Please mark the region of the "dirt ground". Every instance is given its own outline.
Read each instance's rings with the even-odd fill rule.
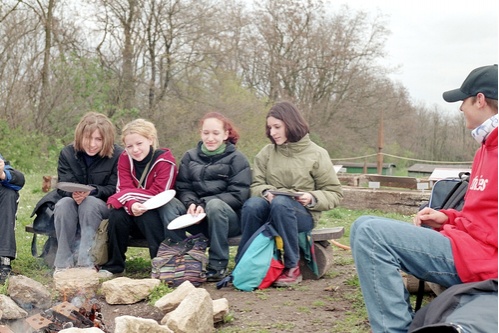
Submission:
[[[354,276],[354,267],[350,252],[334,247],[334,259],[335,263],[331,270],[318,280],[304,280],[294,288],[271,288],[250,292],[241,292],[230,286],[217,290],[215,283],[207,283],[202,286],[210,293],[212,299],[226,298],[229,302],[230,316],[230,321],[216,324],[215,331],[221,333],[237,333],[306,332],[353,332],[336,325],[347,318],[347,312],[352,309],[352,297],[356,287],[345,282]],[[163,318],[164,314],[156,308],[145,301],[130,305],[111,305],[106,303],[102,295],[100,299],[90,301],[100,303],[103,321],[109,333],[121,333],[114,330],[114,318],[125,315],[153,319],[159,321]],[[7,324],[17,333],[26,333],[26,322],[22,323],[24,328],[19,328],[19,322],[15,325],[0,321],[0,324]],[[356,332],[369,332],[368,323],[363,323],[356,327]]]
[[[352,308],[352,302],[349,296],[355,287],[350,286],[345,282],[354,275],[354,268],[351,258],[350,252],[335,248],[335,261],[339,262],[325,276],[318,280],[305,280],[294,288],[269,288],[261,291],[247,292],[238,291],[231,286],[216,290],[216,283],[207,283],[203,286],[210,294],[213,299],[226,298],[229,302],[230,311],[232,319],[230,322],[217,324],[216,328],[217,332],[311,332],[343,332],[334,328],[338,321],[344,320],[347,313]],[[127,315],[154,319],[160,321],[164,315],[159,311],[145,302],[129,305],[109,305],[102,299],[102,313],[109,332],[119,333],[114,331],[114,318],[118,316]],[[365,329],[359,328],[358,332],[369,331],[368,325],[364,324]]]

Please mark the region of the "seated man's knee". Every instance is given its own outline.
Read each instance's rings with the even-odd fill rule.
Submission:
[[[354,221],[350,230],[350,244],[352,245],[358,241],[360,235],[369,231],[366,230],[368,230],[375,219],[373,216],[361,216]]]

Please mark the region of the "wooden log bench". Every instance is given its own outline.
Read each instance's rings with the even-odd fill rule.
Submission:
[[[314,243],[314,248],[319,274],[317,277],[306,265],[303,259],[300,260],[301,271],[304,279],[317,279],[321,277],[330,270],[334,263],[333,258],[333,249],[329,241],[333,239],[338,239],[342,237],[344,233],[344,227],[335,227],[331,228],[313,229],[312,236]],[[134,247],[147,248],[147,241],[144,239],[130,238],[128,244],[129,247]],[[47,233],[36,232],[31,224],[25,227],[25,231],[29,233],[38,234],[48,236],[55,236],[55,232]],[[240,236],[229,238],[229,246],[238,246],[240,241]]]

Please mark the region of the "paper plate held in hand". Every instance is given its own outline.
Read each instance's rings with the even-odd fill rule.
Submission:
[[[168,190],[158,194],[143,202],[143,204],[148,210],[155,209],[164,205],[170,201],[171,199],[175,197],[176,191],[174,190]]]
[[[188,214],[186,214],[178,217],[169,223],[167,228],[170,230],[180,229],[185,227],[190,226],[202,220],[206,215],[206,213],[200,213],[196,215]]]
[[[57,183],[56,188],[68,192],[89,192],[95,189],[93,186],[83,184],[68,182],[61,182]]]

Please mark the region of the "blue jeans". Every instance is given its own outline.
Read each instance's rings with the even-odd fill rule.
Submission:
[[[402,332],[406,333],[414,315],[409,299],[409,293],[404,286],[400,270],[419,278],[447,287],[461,283],[456,270],[450,240],[438,232],[428,228],[417,227],[409,223],[372,216],[362,216],[355,221],[350,231],[350,242],[362,292],[368,313],[371,326],[373,332]]]
[[[302,232],[307,232],[313,229],[314,223],[312,216],[305,207],[290,197],[278,195],[274,197],[270,204],[266,199],[259,197],[253,197],[247,200],[243,205],[241,221],[242,235],[238,250],[243,249],[245,244],[262,224],[263,226],[268,220],[282,238],[284,245],[284,264],[286,268],[292,268],[297,267],[300,257],[298,234]],[[239,250],[236,259],[236,263],[239,259]]]

